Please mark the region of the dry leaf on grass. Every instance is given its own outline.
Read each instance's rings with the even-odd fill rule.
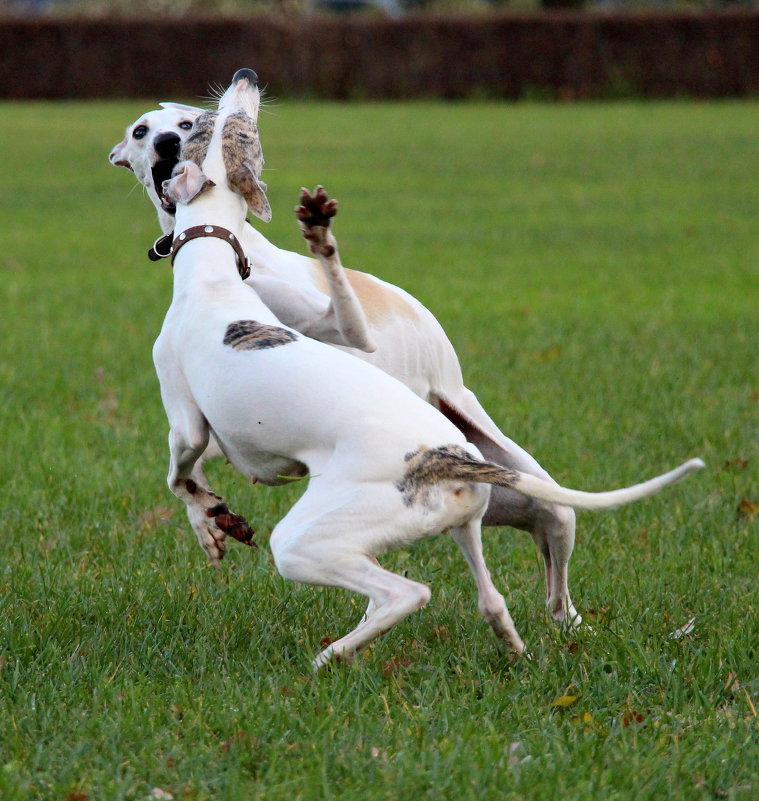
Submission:
[[[564,708],[568,707],[573,704],[578,700],[579,696],[573,695],[563,695],[553,701],[552,707],[557,708]]]
[[[741,471],[746,470],[749,464],[749,460],[742,457],[737,457],[730,460],[725,460],[722,466],[723,470],[734,471]]]
[[[155,786],[151,791],[149,797],[153,801],[171,801],[174,797],[171,793]]]
[[[736,510],[738,519],[746,519],[751,520],[759,514],[759,504],[756,503],[748,498],[743,497],[739,503]]]
[[[396,673],[410,666],[411,661],[406,659],[401,659],[396,657],[384,663],[382,667],[382,672],[383,676],[387,677]]]
[[[671,632],[668,636],[671,639],[680,639],[692,633],[695,627],[695,617],[692,617],[685,625]]]

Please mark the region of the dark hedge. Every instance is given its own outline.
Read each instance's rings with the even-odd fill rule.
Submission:
[[[602,14],[550,12],[539,15],[462,18],[409,17],[399,20],[360,17],[272,19],[135,21],[127,20],[8,20],[0,21],[0,96],[7,98],[166,98],[206,96],[212,83],[226,85],[237,67],[251,65],[276,97],[308,96],[333,99],[438,97],[548,98],[651,97],[739,97],[759,94],[759,11],[691,14]]]

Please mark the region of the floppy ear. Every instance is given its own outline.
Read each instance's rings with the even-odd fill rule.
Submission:
[[[169,102],[160,102],[159,105],[163,108],[173,109],[197,116],[205,112],[203,109],[196,107],[179,103]]]
[[[128,134],[124,139],[113,148],[109,155],[109,161],[115,166],[121,166],[133,171],[131,164],[126,157],[125,152],[129,141]]]
[[[248,207],[253,214],[265,222],[270,222],[272,218],[272,212],[266,194],[267,185],[257,178],[250,162],[245,161],[227,176],[230,185],[238,190],[246,200]]]
[[[203,192],[215,185],[194,162],[185,161],[179,166],[177,174],[169,180],[163,182],[163,192],[173,203],[186,205]]]

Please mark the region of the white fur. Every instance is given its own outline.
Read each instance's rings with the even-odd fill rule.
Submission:
[[[231,247],[217,238],[190,241],[175,256],[173,298],[153,354],[169,421],[171,465],[167,481],[172,491],[185,502],[197,537],[212,561],[221,557],[224,537],[214,526],[216,500],[207,487],[195,487],[196,466],[212,430],[229,461],[248,479],[274,483],[306,465],[312,477],[304,494],[274,530],[269,543],[282,576],[303,582],[340,586],[366,595],[371,601],[364,620],[351,632],[326,648],[313,662],[317,669],[334,656],[349,658],[412,611],[428,603],[429,588],[381,568],[375,557],[383,552],[448,529],[467,557],[478,587],[480,609],[503,643],[520,653],[524,648],[502,597],[494,587],[482,557],[479,525],[488,503],[489,487],[452,477],[430,485],[422,500],[408,501],[399,488],[409,468],[408,455],[416,451],[454,445],[479,458],[479,452],[448,419],[387,373],[285,327],[258,295],[240,281]],[[216,147],[219,138],[214,135],[198,187],[208,178],[216,184],[176,210],[177,232],[198,225],[222,226],[239,236],[243,233],[246,208],[242,197],[230,189]],[[245,320],[289,330],[296,340],[265,349],[238,350],[223,342],[231,324]],[[217,133],[227,113],[250,106],[250,94],[259,91],[245,79],[238,79],[221,99]],[[518,474],[517,490],[564,501],[575,496],[550,482]],[[195,164],[182,165],[181,180],[200,170]]]
[[[244,226],[240,238],[253,270],[247,282],[279,320],[295,330],[338,347],[398,379],[420,397],[442,410],[489,459],[552,482],[551,477],[528,452],[502,433],[464,383],[458,357],[440,324],[428,309],[402,289],[365,273],[328,269],[315,259],[280,249],[249,224]],[[545,562],[546,603],[555,621],[577,626],[582,620],[572,604],[567,583],[567,570],[575,539],[575,512],[570,508],[540,501],[500,487],[494,487],[484,521],[486,525],[513,526],[530,532]],[[161,103],[162,109],[146,113],[127,128],[124,139],[110,152],[111,163],[131,169],[145,188],[156,210],[164,234],[174,230],[174,217],[164,212],[150,172],[160,159],[152,144],[160,133],[173,132],[184,142],[189,133],[186,123],[202,113],[201,109],[170,103]],[[143,124],[149,132],[139,139],[132,134]],[[206,457],[219,454],[212,438]],[[196,466],[195,477],[203,481],[202,467]],[[345,277],[351,275],[354,287]]]

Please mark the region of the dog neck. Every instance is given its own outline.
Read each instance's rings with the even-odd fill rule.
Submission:
[[[174,244],[172,250],[172,261],[174,265],[175,283],[197,278],[217,280],[230,279],[238,281],[249,276],[248,260],[241,246],[240,241],[245,223],[245,204],[241,197],[224,186],[215,186],[204,192],[187,205],[179,204],[176,211]]]
[[[171,248],[172,265],[179,250],[190,241],[201,238],[213,238],[222,240],[234,250],[236,257],[236,264],[241,280],[246,280],[250,274],[250,263],[238,238],[232,232],[225,228],[211,225],[199,225],[184,230],[172,241]]]

